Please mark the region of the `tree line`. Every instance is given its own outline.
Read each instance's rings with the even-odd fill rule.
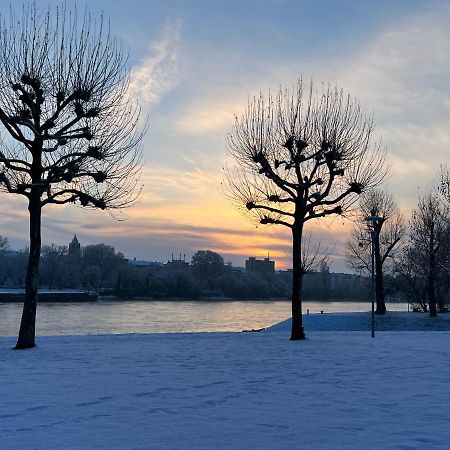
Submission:
[[[111,246],[104,244],[82,246],[80,258],[69,255],[67,246],[51,244],[42,246],[42,257],[39,284],[41,288],[56,289],[81,289],[94,290],[104,295],[110,295],[125,299],[132,299],[137,297],[159,299],[175,298],[196,299],[207,297],[224,297],[236,299],[289,299],[292,280],[292,271],[268,273],[249,272],[237,270],[229,263],[225,263],[223,257],[217,253],[209,250],[199,250],[193,255],[191,263],[180,266],[167,264],[155,263],[143,267],[132,264]],[[351,277],[350,282],[330,284],[332,275],[326,263],[317,271],[311,271],[305,276],[304,292],[305,298],[312,300],[367,300],[369,284],[365,277]],[[0,236],[0,281],[0,288],[16,288],[24,286],[28,249],[11,253],[7,238]]]

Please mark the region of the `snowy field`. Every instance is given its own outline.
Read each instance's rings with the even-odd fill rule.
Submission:
[[[428,313],[418,313],[408,312],[392,311],[380,316],[375,314],[375,329],[379,331],[450,331],[450,313],[444,314],[440,314],[436,317],[430,318]],[[353,312],[350,313],[312,314],[303,316],[305,330],[314,331],[371,331],[371,314],[367,312]],[[266,331],[269,332],[278,332],[280,331],[288,333],[290,331],[291,323],[290,319],[273,326]]]
[[[314,331],[320,321],[332,328],[347,315],[309,315],[308,341],[289,342],[288,324],[281,324],[264,333],[213,333],[39,337],[37,348],[27,351],[10,351],[15,339],[0,337],[0,449],[196,449],[450,449],[450,331],[423,331],[379,332],[374,340],[368,331]],[[425,328],[420,323],[426,315],[417,315],[418,329]]]

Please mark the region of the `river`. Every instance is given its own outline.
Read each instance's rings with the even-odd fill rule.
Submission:
[[[102,300],[104,301],[81,303],[42,303],[38,305],[37,322],[37,335],[78,335],[101,334],[146,333],[237,331],[267,327],[290,317],[290,302],[286,301],[136,301],[120,301]],[[337,312],[370,311],[370,303],[354,302],[303,302],[303,313]],[[0,303],[0,336],[13,336],[17,334],[20,322],[22,305],[13,303]],[[387,304],[388,310],[407,310],[407,304],[400,303]]]

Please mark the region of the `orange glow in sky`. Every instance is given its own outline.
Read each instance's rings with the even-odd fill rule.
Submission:
[[[242,115],[252,96],[277,90],[280,85],[292,86],[300,78],[334,84],[358,100],[366,114],[374,114],[376,140],[382,137],[391,171],[384,187],[392,193],[407,217],[417,201],[417,195],[430,189],[435,183],[440,163],[449,163],[450,121],[450,26],[450,11],[445,2],[410,2],[407,15],[403,1],[383,2],[383,9],[375,2],[355,3],[355,8],[345,9],[341,2],[327,2],[328,14],[340,27],[323,27],[323,6],[318,2],[288,2],[290,14],[280,11],[279,2],[263,2],[256,9],[252,3],[233,0],[200,6],[195,2],[144,2],[140,0],[117,2],[98,0],[87,5],[94,17],[103,11],[110,17],[112,33],[120,39],[130,54],[131,90],[149,119],[149,129],[143,143],[145,162],[142,177],[143,189],[140,201],[124,213],[113,217],[106,212],[85,210],[71,205],[45,208],[43,219],[43,243],[68,244],[76,232],[82,245],[103,242],[113,246],[130,258],[166,261],[173,255],[186,254],[188,259],[200,248],[219,252],[225,259],[240,267],[249,256],[275,258],[279,270],[290,267],[290,231],[281,227],[255,226],[239,213],[221,193],[223,169],[230,162],[225,142],[236,115]],[[8,237],[14,249],[28,246],[27,203],[12,195],[0,194],[0,235]],[[350,271],[344,261],[344,244],[349,235],[351,223],[339,218],[307,224],[313,240],[332,250],[332,271]]]

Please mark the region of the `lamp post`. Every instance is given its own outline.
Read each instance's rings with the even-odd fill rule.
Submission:
[[[375,215],[375,211],[372,211],[372,214],[364,219],[367,222],[371,225],[370,233],[371,239],[371,337],[374,338],[375,336],[375,309],[374,305],[375,301],[375,232],[375,224],[384,219],[383,218]]]

